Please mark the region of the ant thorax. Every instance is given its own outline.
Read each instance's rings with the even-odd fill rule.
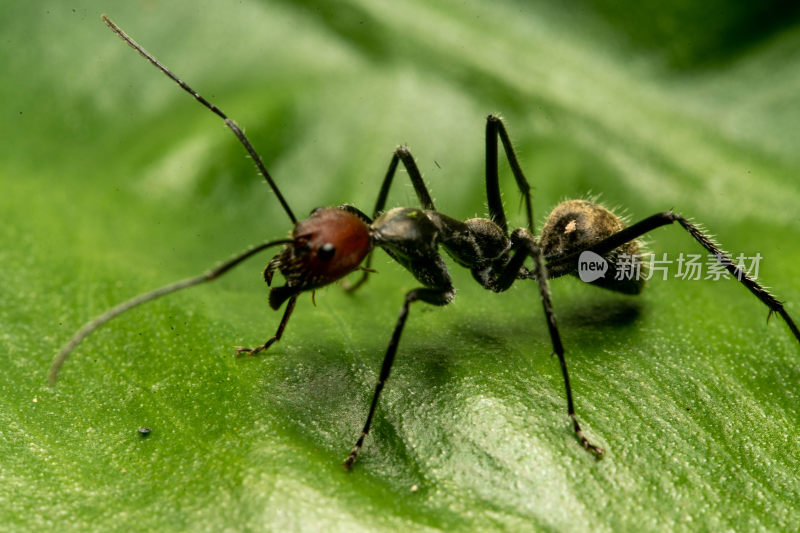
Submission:
[[[407,257],[422,256],[431,256],[437,254],[437,247],[442,246],[448,255],[462,267],[482,269],[486,267],[493,261],[503,256],[509,250],[509,240],[504,231],[491,220],[480,218],[475,218],[461,221],[436,211],[411,208],[394,208],[385,213],[374,222],[372,226],[377,244],[392,251],[398,255]]]

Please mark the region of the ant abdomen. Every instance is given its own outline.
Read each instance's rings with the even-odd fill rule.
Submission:
[[[543,228],[539,242],[545,259],[563,256],[589,248],[593,244],[613,235],[626,227],[624,221],[610,210],[596,203],[585,200],[569,200],[561,203],[552,210]],[[642,243],[638,240],[631,240],[603,255],[609,267],[604,276],[591,282],[594,285],[629,294],[638,294],[644,286],[644,264],[639,263],[638,270],[632,270],[629,276],[618,275],[617,268],[622,261],[638,261],[643,251]],[[556,277],[567,274],[577,275],[577,262],[559,265],[549,269],[549,277]]]

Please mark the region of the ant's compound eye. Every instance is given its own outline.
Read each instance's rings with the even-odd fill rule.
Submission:
[[[317,253],[318,258],[323,261],[328,261],[334,256],[335,252],[335,246],[331,243],[326,243],[321,247],[320,247]]]

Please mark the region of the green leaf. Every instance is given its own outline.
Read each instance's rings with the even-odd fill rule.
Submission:
[[[414,305],[372,428],[353,472],[341,467],[362,426],[383,356],[405,292],[417,282],[382,252],[375,257],[378,273],[353,297],[334,286],[301,298],[284,338],[261,357],[236,359],[233,347],[263,343],[281,318],[269,309],[261,271],[269,256],[249,262],[218,282],[148,304],[113,321],[82,343],[64,367],[57,388],[46,386],[47,369],[58,348],[87,320],[131,296],[202,271],[253,244],[288,234],[289,220],[225,126],[110,33],[98,17],[106,4],[42,2],[9,6],[2,21],[3,103],[1,269],[0,524],[9,530],[308,530],[789,530],[799,523],[800,348],[786,326],[735,281],[651,280],[643,294],[634,298],[596,289],[572,278],[552,281],[552,296],[569,363],[578,416],[588,435],[608,451],[600,462],[581,449],[569,425],[560,373],[534,285],[522,282],[500,296],[482,290],[461,267],[451,267],[459,297],[444,309]],[[318,206],[350,203],[370,212],[394,147],[405,143],[416,157],[440,211],[460,219],[485,215],[483,139],[486,114],[502,113],[533,189],[538,228],[559,200],[600,194],[603,204],[623,207],[633,221],[671,208],[703,224],[734,256],[762,254],[758,279],[773,288],[795,318],[800,318],[798,140],[800,117],[800,31],[792,24],[775,24],[737,41],[718,35],[676,62],[668,48],[642,51],[619,33],[647,17],[620,17],[602,2],[550,4],[354,1],[348,2],[245,2],[210,9],[187,2],[117,6],[108,14],[162,61],[245,128],[298,217]],[[678,226],[659,229],[648,236],[656,257],[705,252]],[[504,167],[501,184],[512,223],[524,224],[514,180]],[[389,198],[392,206],[416,205],[413,191],[402,175]],[[746,17],[738,13],[708,28],[736,28]],[[689,40],[676,24],[667,26],[670,44]],[[723,62],[698,60],[709,49]]]

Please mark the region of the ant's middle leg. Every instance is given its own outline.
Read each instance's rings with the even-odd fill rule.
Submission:
[[[379,216],[384,209],[388,196],[398,165],[401,161],[406,169],[420,203],[425,210],[435,211],[434,203],[426,186],[420,172],[410,151],[405,146],[399,146],[394,152],[388,169],[383,181],[373,212],[372,220]],[[367,257],[361,276],[356,282],[345,286],[346,292],[353,292],[366,282],[370,272],[373,251]]]
[[[568,413],[573,425],[573,429],[581,444],[584,448],[599,458],[604,454],[604,449],[590,442],[583,432],[577,419],[574,407],[570,382],[563,348],[550,298],[550,294],[546,271],[540,247],[528,236],[524,241],[525,246],[534,260],[537,282],[553,348],[559,360],[566,392]]]
[[[524,229],[518,229],[511,234],[511,251],[513,255],[504,268],[497,276],[497,287],[499,291],[507,290],[517,278],[525,259],[529,256],[533,258],[534,264],[533,276],[537,282],[540,296],[554,352],[558,356],[564,382],[567,402],[568,416],[572,422],[573,429],[579,441],[584,448],[599,458],[604,454],[604,450],[588,440],[578,422],[574,407],[572,393],[563,345],[560,336],[551,300],[547,274],[541,250],[529,232]]]
[[[507,221],[503,206],[499,187],[498,166],[498,136],[502,143],[508,161],[518,187],[523,197],[525,204],[528,225],[527,230],[534,235],[534,227],[532,207],[530,195],[530,186],[521,168],[505,127],[501,119],[493,115],[489,115],[487,119],[485,140],[486,144],[486,181],[487,197],[490,219],[500,227],[508,234]]]

